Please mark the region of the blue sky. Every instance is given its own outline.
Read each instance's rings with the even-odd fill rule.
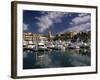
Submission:
[[[38,33],[47,34],[48,32],[48,30],[50,27],[52,31],[52,35],[53,33],[54,35],[58,33],[63,33],[67,31],[79,31],[77,32],[83,31],[87,31],[91,29],[91,14],[87,13],[79,13],[67,12],[63,12],[47,11],[38,11],[24,10],[23,13],[23,30],[27,32]]]

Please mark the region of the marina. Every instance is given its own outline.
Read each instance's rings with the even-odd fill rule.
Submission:
[[[60,12],[45,12],[44,10],[44,17],[41,12],[42,11],[25,11],[25,17],[23,18],[28,18],[25,20],[26,19],[22,19],[24,20],[27,22],[27,19],[31,21],[29,22],[29,24],[34,18],[35,24],[33,22],[29,25],[24,25],[25,29],[23,32],[23,65],[23,69],[31,69],[48,68],[66,67],[72,67],[87,66],[91,66],[91,33],[90,26],[87,27],[89,28],[84,29],[85,26],[80,26],[79,24],[79,27],[74,29],[73,25],[70,24],[73,23],[69,21],[71,17],[72,19],[71,15],[69,19],[68,18],[67,16],[63,16],[62,15],[62,19],[60,14],[65,15],[65,14],[66,13]],[[72,18],[73,21],[74,17],[80,15],[80,13],[73,13],[75,14],[70,13],[68,13],[73,15],[73,20]],[[27,16],[27,12],[32,15],[33,15],[33,19],[30,15],[30,19],[29,16],[28,14]],[[50,22],[50,24],[49,25],[45,25],[49,22],[45,22],[49,20]],[[51,16],[58,13],[58,16],[55,15],[55,17],[53,16],[54,17]],[[63,21],[60,24],[59,19]],[[84,15],[89,15],[90,17],[90,14],[86,14]],[[40,14],[40,16],[38,15],[36,14]],[[57,17],[57,21],[56,23],[56,19]],[[32,19],[32,20],[30,20],[31,17]],[[69,22],[66,22],[66,20],[68,21]],[[66,14],[67,15],[67,12]],[[35,14],[37,15],[34,15]]]
[[[53,41],[44,41],[40,40],[42,41],[37,42],[39,43],[35,42],[35,45],[34,42],[31,41],[31,43],[29,40],[28,44],[25,42],[24,41],[23,45],[24,43],[23,48],[31,49],[35,51],[37,51],[41,50],[39,51],[43,50],[43,51],[51,49],[52,50],[59,50],[66,51],[66,49],[75,49],[86,48],[90,48],[90,43],[79,42],[75,42],[71,43],[73,42],[67,43],[67,41],[60,41],[62,40],[57,41],[53,42],[55,41],[51,42]]]
[[[30,33],[28,33],[28,37],[29,37],[27,40],[27,35],[23,36],[25,37],[23,43],[23,69],[32,69],[49,68],[66,67],[73,67],[86,66],[90,66],[91,64],[91,50],[90,45],[91,47],[90,43],[91,44],[89,36],[89,32],[81,33],[77,33],[77,34],[70,38],[66,39],[62,38],[62,35],[56,36],[58,35],[52,37],[51,32],[49,32],[48,37],[44,37],[43,35],[35,34],[35,37],[34,34]],[[82,35],[86,36],[87,40],[81,39],[81,35],[74,39],[75,36],[80,35],[78,34],[82,34]],[[66,36],[64,33],[63,35]],[[69,33],[72,34],[72,32]]]

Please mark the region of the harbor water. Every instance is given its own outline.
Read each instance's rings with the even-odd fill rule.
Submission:
[[[91,64],[91,51],[90,49],[86,49],[82,48],[84,49],[68,49],[65,51],[59,50],[55,50],[41,51],[37,51],[25,50],[23,53],[23,69],[36,69],[47,68],[51,68],[66,67],[73,67],[86,66],[90,66]]]

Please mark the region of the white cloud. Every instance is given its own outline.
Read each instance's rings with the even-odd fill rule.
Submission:
[[[70,26],[72,26],[68,28],[63,31],[60,32],[61,34],[67,31],[78,31],[76,32],[85,31],[90,31],[91,27],[91,15],[84,13],[80,14],[78,14],[78,16],[72,19],[72,22],[70,22]]]
[[[62,34],[66,32],[75,32],[73,31],[78,32],[82,31],[82,32],[86,31],[90,31],[91,27],[91,26],[90,22],[88,22],[86,23],[74,26],[71,27],[60,32],[60,34]]]
[[[86,16],[88,14],[86,13],[81,13],[77,16],[83,17],[81,16]]]
[[[81,14],[77,14],[79,15],[73,19],[72,18],[72,22],[70,22],[70,25],[72,25],[72,27],[67,29],[69,31],[85,31],[90,30],[91,26],[91,15],[86,13],[79,13]]]
[[[67,29],[67,31],[76,31],[78,32],[83,31],[89,31],[90,30],[90,26],[91,26],[90,22],[86,22],[88,23],[81,24]]]
[[[75,24],[79,24],[83,23],[88,22],[90,21],[91,17],[90,15],[82,14],[80,14],[80,15],[72,20],[72,23]],[[84,15],[84,16],[83,17],[83,15]]]
[[[67,14],[69,13],[61,12],[42,12],[43,15],[40,17],[36,17],[36,19],[40,22],[35,23],[38,25],[38,31],[41,32],[42,32],[53,26],[54,23],[60,23],[62,20],[61,21],[62,17],[69,15]]]
[[[28,30],[29,25],[27,24],[23,24],[23,29],[24,31]]]

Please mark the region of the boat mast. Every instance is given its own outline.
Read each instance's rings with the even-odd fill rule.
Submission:
[[[52,37],[51,26],[48,30],[48,38],[50,42],[52,39]]]

